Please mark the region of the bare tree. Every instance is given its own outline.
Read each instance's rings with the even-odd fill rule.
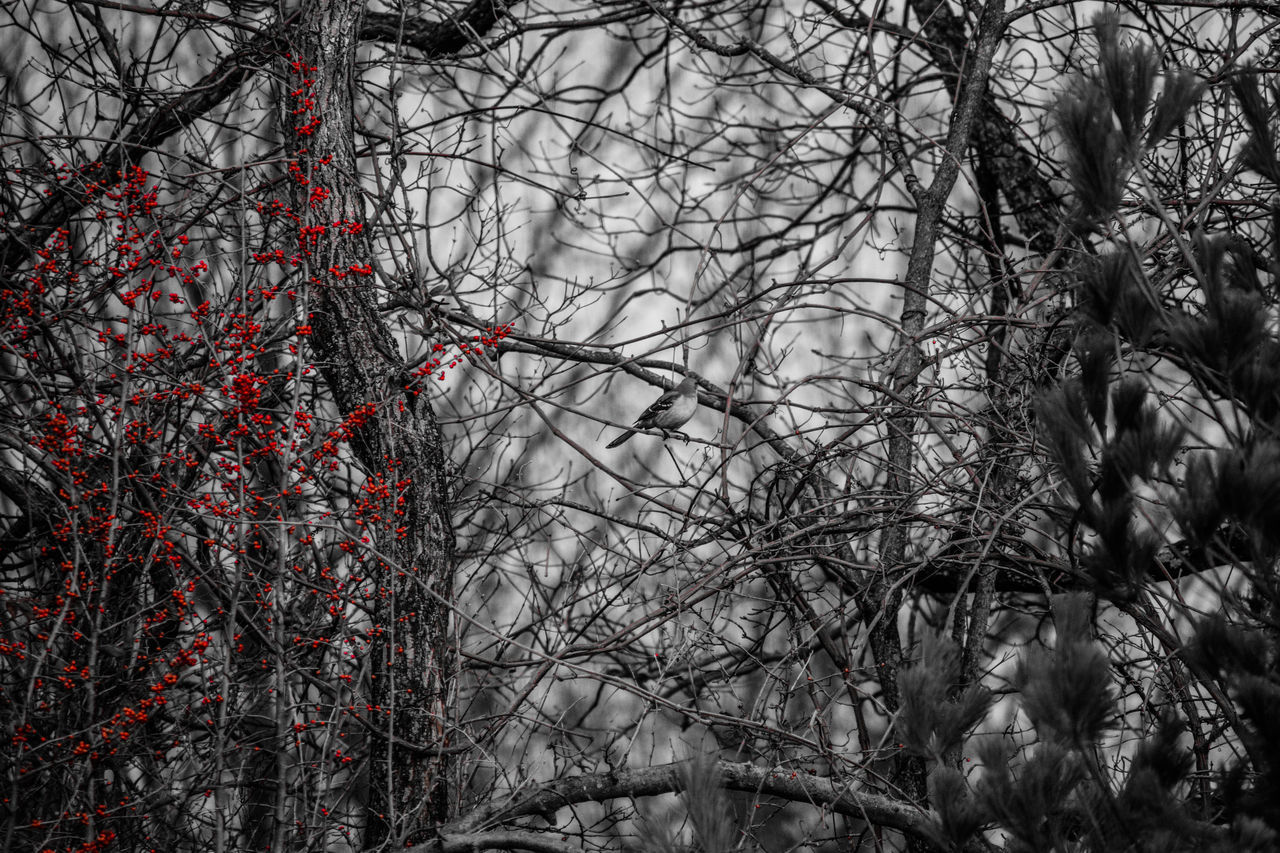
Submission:
[[[608,3],[184,4],[160,7],[80,0],[5,7],[3,283],[0,687],[4,698],[5,849],[794,849],[1271,849],[1277,836],[1275,501],[1276,88],[1268,76],[1272,5],[1149,3],[1096,19],[1069,4]],[[698,379],[699,411],[677,437],[645,430],[614,450],[604,444],[685,372]]]

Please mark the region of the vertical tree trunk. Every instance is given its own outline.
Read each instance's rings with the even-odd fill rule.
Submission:
[[[936,242],[941,234],[947,201],[957,179],[986,88],[991,61],[1003,33],[1004,0],[989,0],[981,13],[954,106],[944,156],[940,157],[931,184],[917,194],[916,232],[907,271],[901,315],[900,353],[894,368],[893,388],[898,401],[890,410],[889,421],[887,490],[908,505],[915,490],[916,410],[913,399],[918,385],[918,376],[924,362],[919,340],[927,313]],[[899,671],[904,657],[897,622],[905,587],[897,577],[906,566],[909,536],[907,521],[894,521],[884,527],[879,544],[880,569],[868,587],[869,640],[877,664],[884,705],[891,714],[900,708]],[[899,762],[899,782],[913,802],[926,802],[926,781],[922,761],[912,758]],[[918,838],[908,842],[911,850],[928,849]],[[926,7],[939,4],[917,3],[917,15]]]
[[[365,501],[357,508],[369,539],[362,558],[365,580],[374,592],[370,653],[374,655],[367,713],[377,732],[370,755],[368,847],[419,840],[447,815],[446,759],[435,751],[444,744],[446,699],[455,675],[455,655],[449,644],[447,603],[452,597],[453,549],[445,458],[440,433],[426,396],[403,391],[403,360],[375,305],[372,244],[364,227],[364,210],[357,180],[353,136],[353,83],[358,29],[363,5],[359,0],[306,0],[285,66],[286,116],[293,200],[316,361],[344,418],[352,446],[365,475]]]

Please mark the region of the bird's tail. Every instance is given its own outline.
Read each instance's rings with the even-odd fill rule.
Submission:
[[[616,438],[606,446],[609,449],[619,446],[628,440],[635,434],[635,430],[628,430]]]

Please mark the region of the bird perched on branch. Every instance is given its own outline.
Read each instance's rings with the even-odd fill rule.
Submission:
[[[639,429],[661,429],[665,433],[676,430],[691,418],[697,409],[697,383],[694,377],[686,376],[675,389],[665,392],[637,418],[632,429],[626,431],[608,444],[606,448],[614,448],[626,442]]]

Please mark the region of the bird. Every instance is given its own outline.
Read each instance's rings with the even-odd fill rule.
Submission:
[[[608,444],[606,448],[614,448],[624,443],[634,435],[637,430],[654,428],[662,430],[665,435],[668,430],[676,430],[690,419],[696,411],[698,403],[697,396],[697,380],[691,376],[685,376],[675,389],[665,392],[636,419],[633,428],[623,433]]]

